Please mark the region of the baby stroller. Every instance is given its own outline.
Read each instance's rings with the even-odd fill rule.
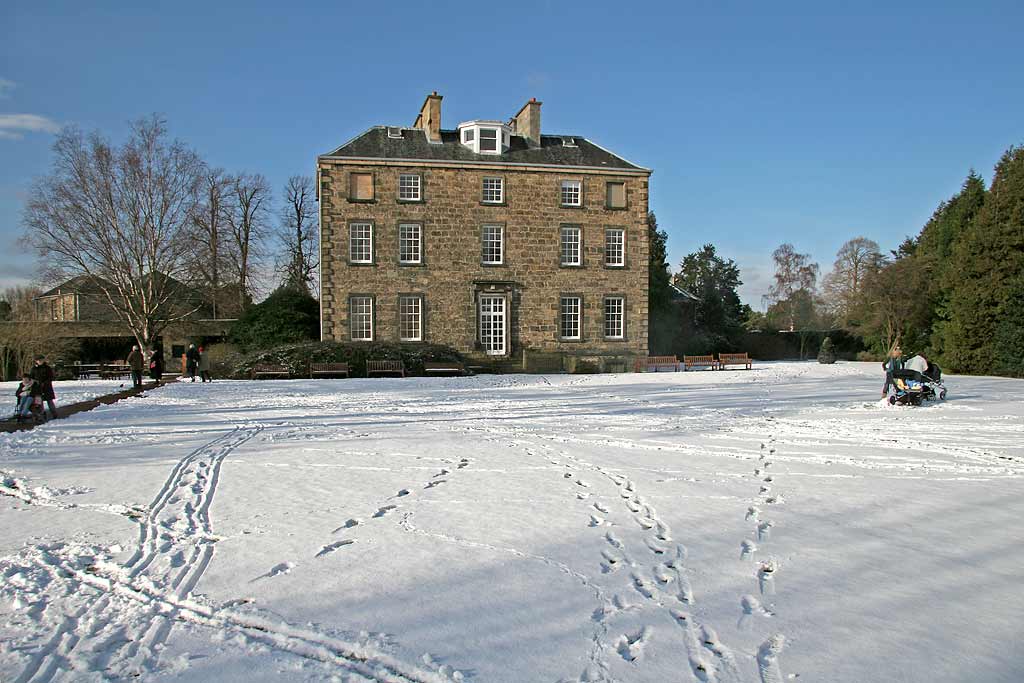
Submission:
[[[927,370],[923,373],[915,370],[907,369],[893,371],[893,384],[895,388],[895,392],[889,396],[889,404],[894,404],[919,406],[926,400],[946,400],[946,389],[941,380],[941,370],[936,365],[929,363]]]

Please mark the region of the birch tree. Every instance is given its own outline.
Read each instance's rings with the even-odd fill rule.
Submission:
[[[133,123],[127,142],[117,147],[97,132],[87,135],[73,128],[62,130],[54,145],[55,158],[50,173],[36,182],[24,213],[25,239],[37,252],[54,278],[85,276],[140,344],[148,347],[169,323],[187,316],[195,309],[181,303],[188,298],[180,283],[191,280],[192,230],[204,165],[197,154],[178,141],[169,139],[165,121],[154,116]]]

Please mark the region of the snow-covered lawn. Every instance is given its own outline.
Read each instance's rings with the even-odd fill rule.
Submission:
[[[83,380],[59,381],[54,382],[57,407],[91,399],[99,396],[116,392],[132,386],[130,379],[87,379]],[[7,417],[15,411],[15,394],[19,381],[0,382],[0,395],[4,396],[7,402],[4,406],[3,417]]]
[[[756,364],[754,371],[568,376],[180,383],[20,434],[0,435],[0,523],[0,681],[158,680],[163,681],[759,681],[985,681],[1024,681],[1024,541],[1024,380],[949,377],[949,401],[917,408],[890,407],[878,401],[882,380],[876,364]]]

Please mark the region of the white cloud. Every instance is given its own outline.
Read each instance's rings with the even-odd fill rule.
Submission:
[[[19,139],[23,137],[24,132],[38,132],[55,133],[60,130],[60,125],[45,117],[32,114],[0,114],[0,139]]]
[[[16,87],[16,84],[12,81],[0,77],[0,99],[7,99],[8,93]]]

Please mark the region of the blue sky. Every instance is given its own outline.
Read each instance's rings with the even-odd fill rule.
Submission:
[[[827,272],[841,243],[864,234],[888,250],[919,230],[939,202],[954,193],[972,166],[990,181],[993,166],[1007,146],[1024,143],[1024,51],[1020,50],[1024,2],[908,2],[446,3],[256,2],[94,3],[5,0],[0,7],[0,285],[33,278],[32,256],[17,252],[21,207],[32,179],[48,170],[54,130],[68,124],[122,138],[129,121],[156,111],[167,117],[172,134],[187,141],[214,165],[265,174],[278,191],[289,175],[313,172],[315,158],[374,124],[411,124],[425,95],[434,89],[443,95],[443,126],[474,118],[508,118],[531,96],[543,101],[543,131],[580,134],[653,171],[651,205],[668,234],[671,262],[709,241],[742,266],[744,300],[757,307],[769,281],[771,250],[787,240],[814,257]]]

